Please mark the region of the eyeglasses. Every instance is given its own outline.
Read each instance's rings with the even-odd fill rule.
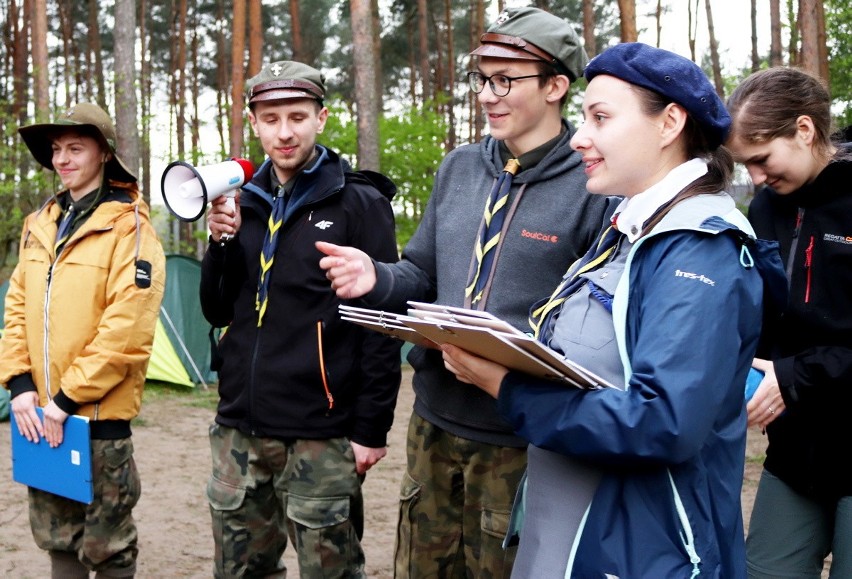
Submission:
[[[490,76],[486,76],[477,71],[472,71],[467,73],[468,80],[471,91],[477,94],[481,93],[484,88],[487,81],[494,96],[502,97],[508,95],[511,89],[511,83],[514,81],[531,78],[543,77],[544,75],[540,74],[512,77],[502,74],[495,74]]]

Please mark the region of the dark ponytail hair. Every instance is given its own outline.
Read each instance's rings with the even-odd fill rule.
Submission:
[[[678,203],[688,198],[703,194],[716,194],[726,191],[731,185],[734,166],[732,155],[728,149],[722,145],[713,146],[699,123],[687,111],[687,120],[683,130],[683,136],[687,158],[702,158],[707,164],[709,171],[676,195],[644,228],[643,235],[651,229]],[[639,96],[643,112],[649,116],[656,116],[663,112],[672,100],[656,92],[634,84],[629,85]]]

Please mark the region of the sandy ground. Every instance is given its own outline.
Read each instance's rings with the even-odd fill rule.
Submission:
[[[135,510],[140,536],[138,578],[161,578],[166,577],[199,578],[212,576],[211,556],[213,550],[205,488],[210,466],[207,429],[215,413],[215,391],[188,394],[184,391],[150,387],[146,392],[142,411],[134,426],[135,455],[143,486],[142,498]],[[364,541],[368,576],[379,579],[391,577],[399,482],[404,465],[405,435],[413,400],[410,382],[411,372],[406,370],[397,408],[396,418],[389,440],[388,456],[370,471],[365,483],[366,525]],[[29,529],[26,502],[26,487],[12,481],[8,422],[0,425],[0,483],[3,489],[3,499],[0,503],[0,576],[23,579],[49,576],[49,558],[34,545]],[[743,497],[743,506],[747,524],[765,447],[765,438],[757,431],[750,431]],[[291,577],[297,577],[297,566],[289,548],[285,556]]]

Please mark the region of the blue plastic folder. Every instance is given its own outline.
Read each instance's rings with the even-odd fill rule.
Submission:
[[[764,377],[765,373],[755,368],[750,368],[747,378],[745,388],[745,396],[746,402],[750,401]]]
[[[13,477],[16,482],[77,501],[88,504],[93,500],[91,448],[88,418],[74,415],[69,416],[64,425],[63,443],[52,449],[44,438],[35,443],[29,441],[21,435],[12,414],[11,429],[12,463]],[[43,409],[37,408],[39,419],[43,421]]]

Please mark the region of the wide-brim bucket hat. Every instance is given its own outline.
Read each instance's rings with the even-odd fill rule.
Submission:
[[[51,171],[55,170],[52,161],[53,154],[52,143],[56,136],[71,128],[80,128],[99,140],[112,153],[105,165],[105,177],[121,182],[137,182],[137,177],[116,154],[116,130],[111,118],[103,109],[93,103],[78,103],[70,108],[52,123],[42,123],[25,126],[18,129],[19,134],[37,162]]]

